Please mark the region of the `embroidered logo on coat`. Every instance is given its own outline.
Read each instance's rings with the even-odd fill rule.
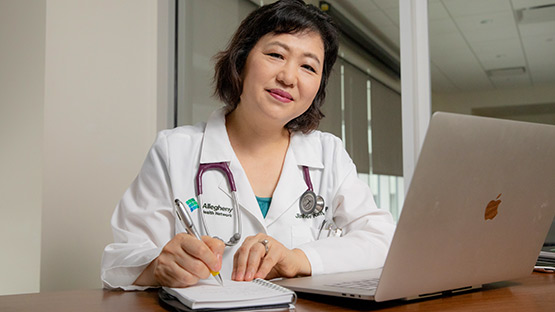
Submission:
[[[197,202],[194,198],[190,198],[192,199],[187,200],[186,203],[190,209],[191,213],[192,212],[198,208],[199,208],[199,206]]]
[[[204,203],[202,209],[203,207],[203,213],[209,215],[215,215],[219,216],[230,217],[232,216],[231,212],[232,208],[220,206],[221,205],[215,205],[208,203]]]

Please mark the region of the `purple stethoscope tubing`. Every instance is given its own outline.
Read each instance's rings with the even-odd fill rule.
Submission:
[[[217,170],[222,172],[226,176],[231,193],[234,218],[234,233],[226,243],[224,240],[225,246],[233,246],[238,243],[242,235],[242,229],[241,214],[239,208],[236,191],[237,192],[235,181],[232,173],[227,162],[219,162],[215,163],[198,164],[199,166],[195,180],[196,184],[196,192],[199,202],[199,206],[201,210],[201,222],[205,232],[210,236],[203,211],[202,210],[203,205],[202,196],[203,191],[202,186],[202,176],[206,170]]]
[[[234,228],[235,234],[232,235],[228,242],[225,242],[226,246],[234,246],[240,240],[242,233],[241,213],[240,212],[236,194],[237,190],[234,178],[227,162],[218,162],[214,163],[200,163],[195,179],[196,185],[196,194],[198,198],[201,209],[201,216],[202,226],[206,234],[210,235],[207,227],[205,218],[202,209],[203,205],[202,196],[203,192],[202,175],[209,170],[217,170],[221,172],[226,176],[231,193],[233,209],[235,217],[234,218]],[[321,196],[314,194],[308,167],[306,166],[302,166],[304,179],[308,189],[301,197],[300,202],[300,209],[302,214],[313,214],[322,211],[325,202]],[[310,198],[311,206],[303,208],[303,204],[305,198]]]
[[[309,191],[313,191],[313,186],[311,182],[311,179],[309,173],[309,168],[306,166],[302,166],[303,170],[304,179]]]
[[[299,207],[302,215],[313,215],[318,213],[322,211],[325,205],[325,201],[320,195],[316,195],[313,190],[313,185],[312,185],[308,166],[302,166],[303,170],[304,179],[308,189],[303,193],[299,202]]]
[[[227,162],[219,162],[215,163],[209,163],[203,164],[202,162],[199,166],[196,177],[196,192],[197,196],[202,194],[202,176],[206,170],[218,170],[222,172],[226,177],[228,181],[230,188],[232,192],[236,192],[236,187],[232,172],[231,171]]]

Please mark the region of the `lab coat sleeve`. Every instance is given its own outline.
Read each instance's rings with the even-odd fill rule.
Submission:
[[[111,222],[114,238],[114,242],[105,247],[102,259],[101,276],[104,288],[121,288],[125,290],[142,290],[148,288],[132,285],[148,264],[160,254],[162,247],[172,238],[174,231],[174,219],[172,212],[171,191],[167,165],[167,141],[163,131],[161,132],[150,150],[144,163],[138,175],[124,194],[113,214]]]
[[[304,251],[311,264],[313,275],[333,273],[345,271],[370,269],[382,267],[384,263],[395,229],[395,224],[391,215],[388,211],[380,209],[375,204],[372,193],[368,185],[358,178],[356,168],[346,151],[341,148],[337,155],[339,167],[333,169],[340,173],[345,173],[342,178],[338,174],[339,182],[331,207],[336,225],[343,229],[343,236],[327,238],[304,244],[297,248]]]

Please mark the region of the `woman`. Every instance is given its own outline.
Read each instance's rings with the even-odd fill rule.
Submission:
[[[102,280],[106,288],[141,289],[152,286],[186,287],[210,276],[210,271],[220,271],[223,278],[244,281],[260,278],[288,277],[382,267],[394,229],[390,213],[377,209],[369,187],[358,179],[356,169],[339,139],[329,134],[315,131],[322,116],[320,108],[324,101],[326,84],[338,52],[337,31],[330,19],[315,7],[300,0],[283,0],[257,9],[243,21],[226,50],[218,54],[215,75],[216,93],[227,107],[213,113],[207,123],[162,131],[150,151],[141,171],[116,208],[112,220],[115,242],[105,248],[102,264]],[[233,204],[225,176],[216,171],[206,171],[202,177],[203,200],[198,208],[195,178],[200,165],[219,162],[228,164],[236,185],[243,234],[236,245],[226,248],[223,241],[235,233]],[[174,211],[173,202],[176,197],[187,203],[197,228],[202,230],[202,241],[186,234]],[[301,197],[310,187],[325,200],[325,209],[317,213],[302,214],[298,208]],[[322,224],[331,219],[344,235],[329,236]]]

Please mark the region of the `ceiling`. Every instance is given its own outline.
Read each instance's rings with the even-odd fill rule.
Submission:
[[[527,87],[545,84],[555,84],[555,0],[428,0],[429,35],[432,87],[433,91],[442,93],[466,91],[480,91],[506,88]],[[395,0],[344,0],[338,2],[371,31],[376,32],[391,49],[399,52],[399,2]],[[527,9],[538,6],[546,6],[540,9]],[[518,13],[521,9],[526,9],[523,14]],[[520,16],[524,16],[523,22],[519,22]]]

